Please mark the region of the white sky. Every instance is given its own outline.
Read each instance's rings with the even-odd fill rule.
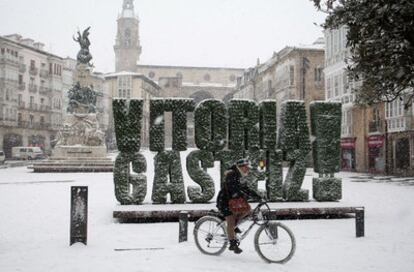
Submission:
[[[140,35],[142,50],[140,64],[231,67],[244,68],[255,65],[258,57],[263,61],[271,57],[273,51],[278,51],[288,45],[310,44],[323,35],[322,28],[314,24],[323,22],[325,15],[317,11],[310,0],[139,0],[135,0],[135,9],[140,19]],[[71,38],[78,31],[90,26],[91,51],[96,70],[102,72],[110,72],[114,70],[114,53],[113,49],[116,33],[116,19],[122,8],[122,0],[0,0],[0,36],[15,33],[44,43],[46,50],[63,57],[69,56],[75,58],[80,47]]]

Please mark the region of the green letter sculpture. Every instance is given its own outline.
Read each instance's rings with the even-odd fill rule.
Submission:
[[[214,166],[214,157],[212,152],[205,151],[199,150],[195,150],[190,153],[187,157],[186,162],[187,170],[189,175],[193,180],[195,182],[201,186],[188,186],[187,190],[189,199],[195,203],[206,203],[213,198],[215,191],[214,182],[210,175],[205,171],[206,168],[210,168]],[[202,169],[200,167],[200,162],[201,162]]]
[[[282,150],[284,159],[285,160],[290,162],[290,166],[283,186],[284,199],[288,201],[307,201],[309,198],[309,191],[301,189],[306,170],[305,159],[310,150],[309,130],[307,124],[305,107],[303,101],[285,101],[282,104],[278,134],[278,147]]]
[[[334,178],[334,173],[339,172],[340,152],[341,114],[341,103],[327,102],[312,102],[310,106],[311,116],[311,126],[312,134],[315,138],[313,146],[314,171],[319,174],[319,178],[313,178],[313,198],[318,201],[336,201],[342,199],[342,193],[341,178]]]
[[[184,203],[186,199],[185,196],[184,185],[181,167],[180,156],[179,151],[162,151],[157,154],[154,159],[155,173],[154,178],[152,195],[152,199],[154,203],[166,203],[167,199],[167,195],[169,192],[172,203]]]

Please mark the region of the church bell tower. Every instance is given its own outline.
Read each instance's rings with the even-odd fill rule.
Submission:
[[[123,0],[123,6],[122,11],[118,18],[117,23],[117,34],[115,43],[114,47],[115,55],[115,72],[126,71],[135,72],[137,63],[139,59],[141,52],[141,48],[139,38],[139,20],[134,11],[134,5],[133,0]]]

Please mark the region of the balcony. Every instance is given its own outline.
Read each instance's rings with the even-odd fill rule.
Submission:
[[[21,73],[25,73],[27,69],[25,64],[21,63],[19,63],[19,72]]]
[[[13,79],[7,78],[0,78],[0,86],[3,87],[10,87],[14,89],[15,88],[17,88],[18,82],[18,81]]]
[[[0,119],[0,127],[15,127],[16,125],[16,121],[14,120],[5,119],[3,120]]]
[[[411,116],[405,117],[407,116],[397,116],[399,117],[395,117],[387,118],[388,133],[389,132],[397,132],[410,130],[412,126],[411,125],[411,121],[412,117]]]
[[[382,133],[383,131],[383,120],[371,120],[373,121],[369,121],[369,133]]]
[[[18,104],[18,108],[21,109],[25,109],[25,102],[21,101],[19,101]]]
[[[40,74],[39,72],[40,77],[44,78],[48,78],[49,76],[49,71],[45,69],[40,69]]]
[[[36,93],[38,89],[37,85],[31,84],[29,84],[29,92]]]
[[[31,103],[30,102],[29,107],[28,109],[36,111],[38,109],[38,105],[35,103]]]
[[[51,124],[50,123],[38,122],[19,121],[18,121],[17,124],[18,127],[21,128],[37,129],[42,130],[48,130],[51,128]]]
[[[41,111],[47,111],[45,112],[50,111],[51,111],[51,106],[41,104],[41,106],[40,104],[38,110]]]
[[[16,66],[18,66],[19,62],[19,60],[18,59],[13,57],[13,58],[6,55],[2,55],[1,57],[0,55],[0,64],[8,64]]]
[[[35,76],[39,73],[38,72],[39,69],[33,66],[30,66],[29,73],[31,75]]]
[[[39,89],[39,94],[42,95],[49,95],[51,92],[52,91],[48,88],[43,86],[40,86]]]
[[[18,86],[18,90],[22,90],[21,91],[25,90],[26,86],[27,85],[23,82],[20,82]]]

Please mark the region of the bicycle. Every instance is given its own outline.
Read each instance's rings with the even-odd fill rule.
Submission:
[[[295,251],[296,247],[295,237],[290,229],[285,225],[277,221],[270,220],[270,208],[266,202],[260,202],[257,206],[247,217],[237,224],[237,227],[249,220],[253,221],[248,228],[240,233],[236,234],[236,238],[240,241],[247,237],[249,233],[255,225],[259,226],[254,237],[254,243],[255,249],[259,256],[265,261],[269,263],[285,263],[291,259]],[[225,218],[217,211],[211,211],[209,215],[200,218],[195,224],[193,233],[196,245],[201,252],[208,255],[219,255],[224,252],[227,247],[228,242]]]

